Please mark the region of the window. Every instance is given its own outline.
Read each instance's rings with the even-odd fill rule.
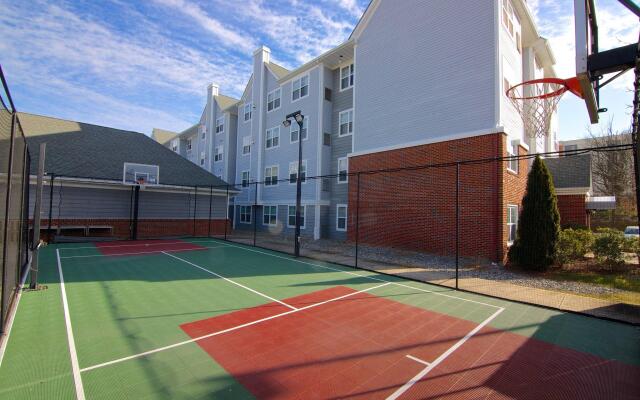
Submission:
[[[344,90],[352,87],[354,83],[354,64],[351,64],[351,65],[341,68],[340,74],[341,82],[341,90]]]
[[[323,145],[328,146],[332,145],[331,144],[331,134],[325,132],[323,135]]]
[[[246,136],[248,137],[243,137],[243,144],[242,153],[243,155],[247,155],[251,153],[251,148],[252,140],[251,136]]]
[[[186,147],[188,151],[191,151],[192,149],[192,141],[191,139],[187,139],[186,143]]]
[[[511,171],[517,173],[518,173],[519,169],[518,168],[518,164],[519,160],[517,158],[513,158],[508,161],[507,168]],[[511,148],[507,151],[509,157],[517,156],[518,154],[518,147],[519,147],[517,142],[512,142]]]
[[[204,166],[205,162],[205,153],[204,151],[200,153],[200,165],[203,166]]]
[[[338,183],[344,183],[348,182],[348,157],[338,158]]]
[[[281,100],[281,89],[279,88],[267,94],[267,112],[273,111],[278,109],[280,108]]]
[[[297,176],[298,162],[296,161],[294,162],[290,162],[289,167],[289,180],[290,184],[294,184],[297,183]],[[303,159],[302,164],[301,179],[302,183],[306,183],[306,177],[307,161]]]
[[[275,128],[268,129],[266,132],[266,140],[265,145],[266,149],[268,149],[275,148],[279,146],[280,128],[278,127],[273,127]]]
[[[346,231],[347,229],[347,206],[345,205],[337,205],[336,222],[336,230],[339,231]]]
[[[218,146],[215,148],[214,161],[214,162],[218,162],[223,160],[223,146]]]
[[[565,151],[574,151],[578,150],[578,146],[576,145],[565,145],[564,148]]]
[[[201,135],[201,139],[205,139],[206,137],[206,127],[205,125],[201,125],[200,128]]]
[[[266,225],[277,225],[277,206],[264,206],[263,210],[263,224]]]
[[[244,120],[246,122],[252,119],[252,103],[246,103],[243,108]]]
[[[265,176],[264,185],[267,186],[276,186],[278,182],[278,166],[271,166],[265,168]]]
[[[518,205],[507,205],[507,226],[508,240],[508,244],[512,244],[515,240],[517,231],[518,217]]]
[[[331,102],[332,100],[332,91],[330,88],[326,88],[325,86],[324,93],[324,99],[327,101]]]
[[[339,136],[344,136],[349,135],[353,133],[353,110],[351,109],[341,112],[339,115]]]
[[[176,139],[175,138],[172,142],[172,151],[177,152],[178,152],[179,146],[179,141]]]
[[[309,92],[309,76],[307,75],[292,81],[292,101],[295,101],[299,99],[303,98],[307,96]]]
[[[295,205],[293,206],[288,206],[288,221],[287,223],[289,228],[295,228],[296,224],[296,207]],[[301,206],[300,224],[300,228],[303,229],[305,228],[306,206]]]
[[[250,224],[251,222],[251,206],[240,206],[240,223],[246,224]]]
[[[503,0],[502,7],[502,22],[509,35],[515,42],[517,50],[521,52],[520,22],[513,8],[512,4],[510,0]]]
[[[224,117],[219,117],[221,118],[216,119],[215,132],[217,134],[224,132]]]
[[[291,124],[290,129],[290,143],[294,143],[298,141],[299,133],[299,127],[298,123],[294,120]],[[308,117],[305,116],[303,123],[302,136],[303,140],[307,140],[308,136],[307,134],[308,130]]]
[[[250,171],[242,171],[241,175],[242,187],[247,187],[249,186],[250,178]]]

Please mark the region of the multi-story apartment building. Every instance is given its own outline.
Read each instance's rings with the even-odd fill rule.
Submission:
[[[291,71],[272,63],[270,50],[263,46],[253,53],[253,72],[239,101],[219,95],[217,86],[211,86],[201,122],[165,143],[226,181],[241,187],[242,193],[234,198],[234,227],[250,226],[256,214],[259,228],[286,233],[293,230],[291,219],[295,197],[295,184],[273,181],[297,177],[297,140],[303,140],[303,173],[307,177],[331,175],[323,179],[307,179],[303,185],[304,235],[315,238],[351,239],[355,190],[353,175],[363,171],[551,151],[557,148],[555,115],[548,136],[536,139],[524,132],[522,120],[504,93],[509,87],[524,80],[555,76],[553,55],[547,41],[539,35],[525,0],[486,0],[475,2],[407,0],[403,1],[373,0],[346,42]],[[485,193],[473,227],[482,227],[475,233],[486,237],[482,244],[470,244],[461,251],[503,260],[506,248],[513,239],[513,226],[524,190],[528,163],[524,161],[477,166],[477,179],[470,179],[465,184],[483,188],[468,193]],[[391,220],[360,226],[362,237],[367,237],[367,230],[387,229],[397,243],[409,243],[402,215],[395,215]],[[385,189],[364,188],[359,197],[373,199],[382,195],[403,202],[415,194]],[[281,124],[286,115],[299,109],[306,117],[302,134],[294,122],[288,129]],[[433,221],[443,231],[456,229],[449,222]],[[225,120],[222,135],[215,134],[219,117]],[[451,201],[452,193],[444,193],[438,201]],[[367,212],[367,201],[359,205]],[[254,215],[252,204],[259,204]],[[249,182],[265,182],[254,186]]]

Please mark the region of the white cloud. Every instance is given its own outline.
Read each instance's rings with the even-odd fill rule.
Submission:
[[[219,39],[224,44],[237,47],[247,53],[250,53],[256,46],[253,40],[249,37],[224,26],[220,21],[207,15],[206,11],[197,5],[184,0],[154,0],[155,2],[171,8],[191,18],[195,21],[203,28],[211,33]]]

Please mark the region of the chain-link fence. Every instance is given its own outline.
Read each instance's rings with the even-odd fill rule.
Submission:
[[[26,141],[5,81],[4,76],[0,69],[0,75],[2,79],[2,91],[0,95],[0,240],[1,247],[0,264],[1,283],[0,288],[0,330],[4,329],[6,319],[13,299],[21,279],[23,267],[27,265],[29,254],[29,240],[26,227],[28,223],[26,202],[29,196],[29,173],[30,159]]]

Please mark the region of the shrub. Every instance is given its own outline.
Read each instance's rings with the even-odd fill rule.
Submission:
[[[633,253],[640,253],[640,244],[637,238],[626,238],[623,245],[623,250],[624,252]]]
[[[610,265],[610,266],[617,265],[624,263],[623,247],[625,243],[623,232],[608,228],[602,228],[598,230],[592,249],[597,260],[602,263]]]
[[[522,211],[519,218],[516,239],[509,250],[508,257],[510,262],[531,270],[543,271],[556,260],[556,256],[560,217],[557,205],[557,200],[551,175],[540,157],[536,156],[528,176],[526,191],[522,204]]]
[[[569,228],[561,231],[558,239],[556,260],[561,266],[569,262],[581,259],[592,247],[594,240],[593,234],[590,231],[582,229],[573,229]]]

